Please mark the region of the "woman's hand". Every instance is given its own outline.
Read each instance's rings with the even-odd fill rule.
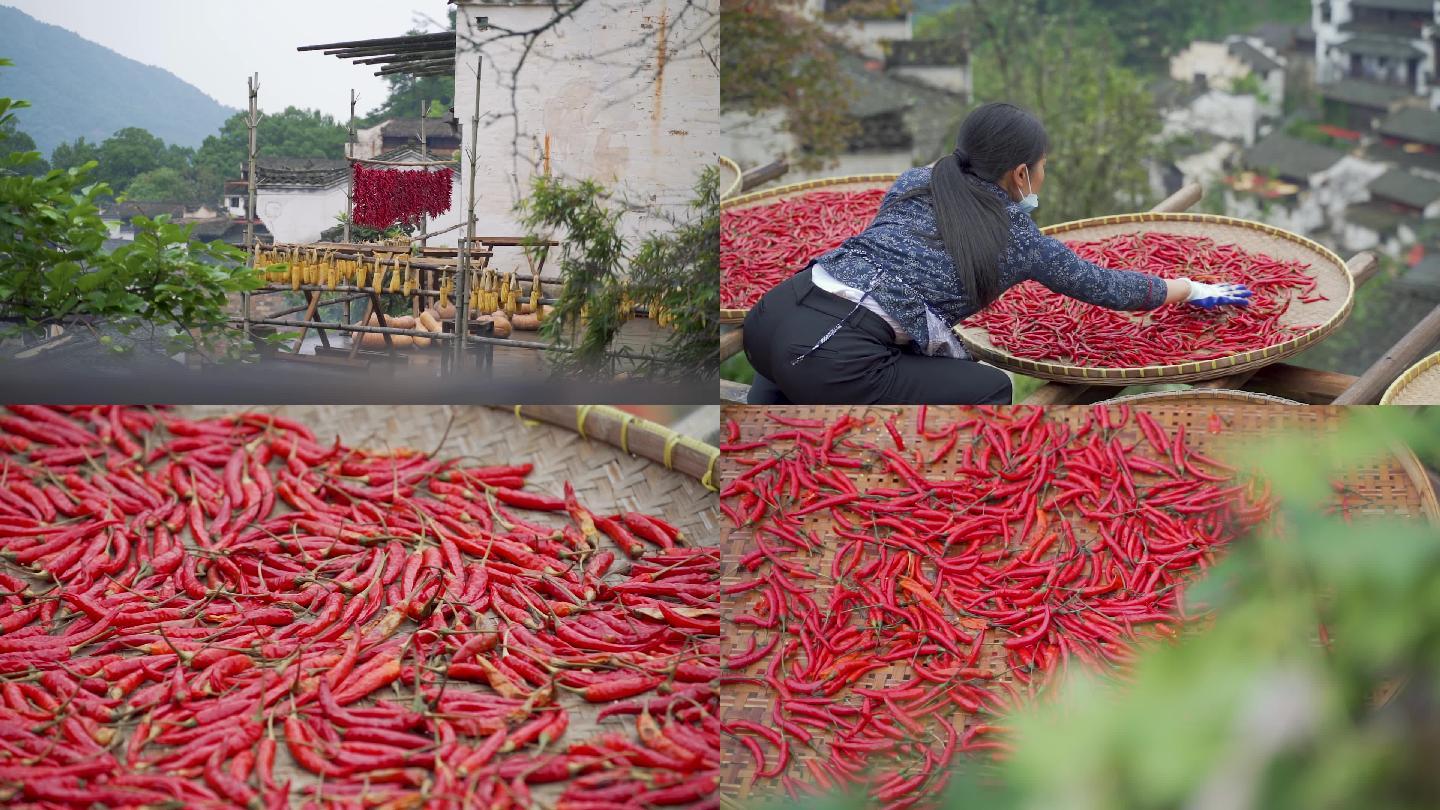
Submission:
[[[1207,309],[1226,305],[1247,306],[1253,293],[1249,288],[1241,284],[1210,284],[1183,278],[1166,280],[1167,290],[1166,303],[1186,302]]]

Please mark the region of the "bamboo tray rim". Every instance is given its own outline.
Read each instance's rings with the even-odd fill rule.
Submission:
[[[1342,273],[1346,288],[1344,304],[1327,320],[1304,334],[1281,343],[1216,359],[1164,365],[1133,367],[1090,367],[1021,358],[1000,350],[979,346],[961,324],[953,327],[954,333],[977,358],[1007,369],[1050,380],[1103,385],[1121,385],[1141,381],[1180,381],[1213,378],[1243,368],[1263,366],[1291,355],[1332,334],[1353,310],[1355,287],[1354,278],[1345,261],[1327,247],[1296,233],[1264,223],[1227,216],[1186,212],[1142,212],[1087,218],[1045,227],[1040,232],[1050,236],[1101,225],[1118,225],[1153,222],[1186,222],[1224,225],[1259,232],[1298,244],[1321,255]]]
[[[721,153],[717,157],[717,161],[724,169],[734,173],[735,177],[733,182],[719,193],[719,197],[723,201],[736,195],[741,189],[743,185],[743,173],[738,162]]]
[[[1394,404],[1394,400],[1401,394],[1403,390],[1421,376],[1440,367],[1440,350],[1423,358],[1408,368],[1393,382],[1387,387],[1378,404],[1385,405]]]

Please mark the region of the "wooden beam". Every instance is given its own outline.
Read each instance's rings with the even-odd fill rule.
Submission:
[[[743,330],[736,328],[724,332],[720,337],[719,352],[719,358],[722,363],[743,350]]]
[[[396,37],[360,40],[302,46],[298,47],[298,51],[309,51],[340,48],[350,48],[380,45],[402,44],[415,42],[448,40],[454,41],[457,32],[451,31],[437,33],[400,36]]]
[[[1187,210],[1202,199],[1204,194],[1204,186],[1199,183],[1191,183],[1182,187],[1173,194],[1153,207],[1150,211],[1164,213],[1179,212]]]
[[[779,178],[788,172],[788,162],[783,158],[770,164],[754,168],[743,173],[741,179],[741,193],[745,192],[763,184]]]
[[[720,401],[727,403],[732,403],[743,404],[747,403],[750,386],[735,382],[724,380],[720,380]]]
[[[1359,379],[1352,375],[1304,367],[1281,362],[1269,365],[1257,370],[1251,378],[1252,386],[1270,393],[1295,398],[1315,398],[1328,402],[1333,400],[1354,384]]]
[[[1362,374],[1358,380],[1335,399],[1334,405],[1351,405],[1372,404],[1378,402],[1384,391],[1404,370],[1424,356],[1440,341],[1440,306],[1437,306]]]

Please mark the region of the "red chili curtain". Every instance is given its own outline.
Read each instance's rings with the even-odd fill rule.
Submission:
[[[435,170],[406,170],[382,168],[369,168],[357,162],[353,168],[353,223],[362,226],[382,230],[398,223],[417,224],[423,214],[433,217],[449,212],[452,204],[452,171],[448,167]]]

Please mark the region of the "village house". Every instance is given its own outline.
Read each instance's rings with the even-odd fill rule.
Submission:
[[[798,182],[819,177],[898,173],[914,166],[929,164],[952,149],[957,127],[971,101],[972,85],[968,47],[952,40],[915,39],[910,15],[871,19],[836,21],[826,16],[845,5],[834,0],[808,0],[804,12],[821,22],[843,44],[835,51],[839,69],[853,87],[844,111],[856,130],[839,156],[820,168],[806,171],[792,165],[785,181]],[[782,110],[772,110],[757,114],[727,111],[722,114],[725,154],[746,168],[770,163],[782,156],[800,156],[805,148],[788,133]]]
[[[1225,208],[1231,215],[1262,221],[1303,234],[1311,235],[1325,227],[1327,220],[1327,204],[1326,184],[1342,169],[1347,157],[1342,151],[1301,140],[1275,131],[1238,156],[1237,172],[1225,178]]]
[[[1342,243],[1349,250],[1377,249],[1397,258],[1418,237],[1421,220],[1440,216],[1440,182],[1423,178],[1403,169],[1390,169],[1367,185],[1368,199],[1348,206],[1344,211],[1339,236]]]
[[[421,118],[410,119],[388,119],[372,127],[358,130],[351,154],[354,158],[373,159],[382,154],[406,147],[419,147],[421,143]],[[430,156],[434,158],[452,158],[461,150],[459,122],[453,119],[427,117],[424,121],[424,141]]]
[[[1396,111],[1381,122],[1377,130],[1378,137],[1372,147],[1371,152],[1375,158],[1405,168],[1419,176],[1440,181],[1440,112],[1414,107],[1407,107]]]
[[[1397,99],[1412,96],[1424,99],[1431,107],[1440,108],[1440,78],[1436,78],[1440,62],[1440,0],[1312,0],[1312,22],[1316,36],[1315,51],[1317,77],[1328,105],[1345,109],[1334,114],[1349,121],[1345,125],[1355,129],[1369,129],[1367,122],[1376,116],[1380,104],[1393,104]]]

